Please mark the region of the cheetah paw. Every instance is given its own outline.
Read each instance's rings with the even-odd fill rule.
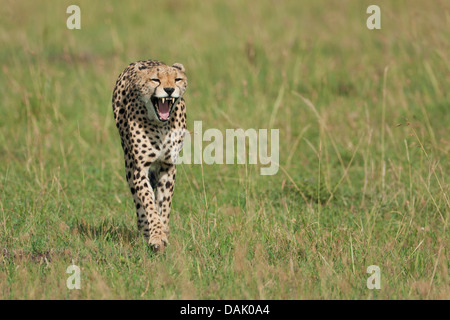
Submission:
[[[165,234],[161,234],[163,235],[157,235],[151,236],[149,240],[149,244],[153,251],[156,252],[163,251],[168,244],[168,240]]]

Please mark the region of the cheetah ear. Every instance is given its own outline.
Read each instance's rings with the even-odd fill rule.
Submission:
[[[180,63],[176,63],[172,65],[172,67],[176,68],[183,72],[185,72],[185,67]]]

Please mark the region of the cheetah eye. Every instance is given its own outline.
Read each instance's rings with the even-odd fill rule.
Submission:
[[[181,78],[176,78],[175,81],[178,82],[184,80]]]
[[[152,78],[151,81],[155,82],[160,83],[160,80],[156,78]]]

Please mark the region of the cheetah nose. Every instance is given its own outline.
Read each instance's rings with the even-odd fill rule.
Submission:
[[[169,93],[169,97],[175,90],[174,88],[164,88],[164,90],[168,95]]]

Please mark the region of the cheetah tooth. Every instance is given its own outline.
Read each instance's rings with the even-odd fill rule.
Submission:
[[[160,98],[162,99],[162,103],[165,103],[165,98],[163,97],[164,98]]]

